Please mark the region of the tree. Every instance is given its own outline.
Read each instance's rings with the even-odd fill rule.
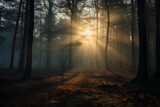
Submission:
[[[29,3],[28,0],[26,0],[25,13],[25,21],[24,28],[24,32],[22,40],[21,53],[20,63],[19,67],[19,71],[23,71],[24,70],[25,60],[26,44],[26,42],[28,30],[28,11],[29,11],[28,7]]]
[[[24,76],[25,79],[29,79],[31,75],[32,63],[32,51],[33,41],[33,37],[34,23],[34,0],[29,0],[29,22],[28,31],[27,46],[27,53],[26,64]]]
[[[43,30],[43,25],[41,17],[42,19],[43,17],[43,9],[38,9],[40,10],[40,11],[39,15],[40,13],[39,18],[39,33],[40,31],[39,38],[39,67],[41,67],[41,63],[42,51],[42,36],[43,32],[42,34]],[[42,7],[42,3],[40,3],[40,8]],[[39,3],[38,2],[38,4],[39,4]]]
[[[99,34],[99,29],[98,31],[99,27],[99,4],[98,0],[95,0],[94,2],[96,14],[96,54],[95,59],[96,57],[96,62],[97,68],[99,68],[98,55],[98,40],[99,36],[98,38]]]
[[[2,13],[3,9],[1,7],[0,10],[0,28],[1,30],[2,18]]]
[[[106,69],[108,69],[107,56],[108,44],[109,34],[110,20],[110,4],[111,0],[106,1],[108,0],[104,1],[106,2],[107,16],[107,29],[106,40],[105,53],[105,59]]]
[[[22,50],[21,46],[22,46],[23,35],[23,32],[24,28],[23,30],[24,21],[23,14],[23,10],[22,13],[21,18],[20,31],[20,36],[19,49],[19,62],[18,67],[20,68],[21,63],[20,65],[21,57],[22,53],[21,55]],[[24,11],[24,6],[22,6],[23,8]]]
[[[54,34],[53,29],[54,31],[53,27],[55,24],[55,19],[52,11],[53,7],[53,1],[52,0],[48,0],[48,5],[49,3],[48,9],[48,13],[46,17],[46,29],[45,30],[47,34],[48,43],[47,46],[47,69],[49,70],[50,65],[51,51],[51,43],[53,38],[52,35]]]
[[[16,39],[18,28],[20,16],[21,10],[22,0],[20,0],[18,12],[16,23],[14,34],[13,39],[11,51],[11,58],[10,65],[10,69],[13,69],[14,60],[15,46]]]
[[[135,21],[135,6],[134,2],[135,4],[134,0],[131,0],[131,29],[132,43],[132,70],[135,71],[135,66],[136,68],[135,63],[135,48],[134,44],[135,40],[134,35],[135,37],[134,31],[135,33],[134,27],[135,29],[134,25]]]
[[[145,0],[139,0],[137,1],[138,11],[138,21],[139,37],[139,61],[138,72],[135,79],[133,79],[137,82],[141,82],[144,83],[148,81],[149,80],[148,76],[147,67],[148,69],[147,61],[148,57],[147,59],[147,33],[146,29],[145,14]]]
[[[155,7],[156,5],[156,53],[157,61],[156,64],[157,62],[157,67],[155,75],[156,78],[159,78],[160,76],[160,0],[156,0]]]
[[[71,29],[70,42],[72,44],[72,37],[73,33],[72,35],[73,31],[72,33],[73,27],[73,22],[75,14],[75,0],[70,0],[72,1],[68,0],[68,6],[70,10],[71,14],[70,19],[71,17],[70,21],[71,19]],[[69,47],[69,69],[73,68],[72,67],[72,46],[71,44]]]
[[[69,62],[68,60],[69,64],[69,69],[73,68],[72,67],[72,54],[73,56],[72,47],[72,43],[73,45],[72,41],[73,43],[72,38],[73,34],[74,26],[73,26],[76,21],[78,14],[81,14],[83,9],[85,6],[85,0],[63,0],[59,3],[62,10],[60,11],[62,11],[68,15],[70,19],[71,24],[70,27],[71,25],[70,29],[70,33],[69,40],[70,44],[69,49]]]

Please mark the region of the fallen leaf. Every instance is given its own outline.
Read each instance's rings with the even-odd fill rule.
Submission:
[[[142,99],[144,99],[144,93],[140,93],[140,96],[138,96]]]
[[[125,98],[124,97],[122,101],[125,102],[128,100],[128,97]]]

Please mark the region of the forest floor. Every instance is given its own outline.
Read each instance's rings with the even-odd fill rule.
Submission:
[[[134,75],[126,72],[125,75],[118,73],[111,72],[103,70],[97,70],[99,71],[92,70],[74,69],[64,74],[63,80],[61,75],[54,75],[46,77],[36,78],[32,78],[28,81],[24,81],[19,79],[11,79],[7,81],[0,79],[0,107],[28,107],[32,106],[39,107],[160,107],[160,95],[158,91],[157,87],[144,87],[125,85],[128,81],[134,78]]]

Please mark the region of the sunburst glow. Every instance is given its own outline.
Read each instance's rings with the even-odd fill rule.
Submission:
[[[86,29],[85,30],[83,33],[90,36],[94,33],[88,28]]]

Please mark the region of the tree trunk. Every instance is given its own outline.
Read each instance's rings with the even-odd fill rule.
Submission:
[[[25,60],[26,46],[26,41],[28,33],[28,14],[29,8],[28,10],[29,6],[28,8],[29,2],[29,0],[26,0],[25,14],[25,18],[24,31],[22,42],[22,48],[21,46],[22,50],[20,61],[19,71],[23,71],[24,70]]]
[[[138,21],[139,37],[139,46],[140,44],[139,51],[139,64],[137,76],[136,75],[135,81],[142,83],[144,83],[148,81],[148,76],[147,67],[148,69],[147,61],[148,57],[147,59],[147,33],[146,29],[145,14],[145,0],[139,0],[137,1],[138,11]]]
[[[29,28],[27,42],[27,53],[26,64],[24,76],[25,79],[29,79],[31,75],[32,63],[32,52],[33,38],[34,23],[34,0],[30,0],[29,3],[30,4],[29,9]]]
[[[135,59],[135,47],[134,43],[135,41],[134,34],[134,30],[135,16],[135,8],[134,4],[135,6],[134,1],[135,0],[131,0],[132,7],[131,8],[131,16],[132,14],[131,18],[132,16],[131,29],[132,43],[132,70],[134,73],[136,69],[134,68],[136,68]]]
[[[99,30],[98,32],[99,26],[98,27],[99,22],[98,24],[99,17],[98,12],[99,14],[98,1],[98,0],[95,1],[96,15],[96,34],[97,32],[96,37],[96,62],[97,68],[99,68],[98,55],[98,42]]]
[[[23,15],[21,18],[21,23],[20,34],[20,38],[19,47],[20,45],[19,50],[19,62],[18,67],[20,68],[21,63],[20,65],[21,57],[22,53],[21,55],[22,51],[22,47],[21,49],[23,37]]]
[[[1,28],[1,21],[2,19],[1,20],[2,14],[1,16],[2,12],[0,9],[0,30]]]
[[[40,20],[40,29],[39,42],[39,66],[38,64],[39,68],[41,68],[41,63],[42,49],[42,37],[43,27],[42,20]],[[41,10],[40,17],[41,19],[43,16],[43,12]],[[41,6],[42,6],[41,2],[40,5]]]
[[[155,78],[160,78],[160,0],[156,0],[156,51],[157,63],[157,67],[155,75]]]
[[[40,50],[39,51],[39,67],[41,67],[41,58],[42,54],[41,56],[42,52],[42,29],[43,25],[42,27],[42,21],[40,19],[40,28],[41,26],[40,31],[40,35],[39,40],[40,38],[39,43],[40,41],[39,46]],[[42,18],[42,15],[41,16]]]
[[[49,72],[50,66],[51,52],[52,52],[51,49],[51,43],[53,38],[52,37],[52,29],[53,15],[52,11],[53,5],[53,1],[52,0],[48,0],[49,8],[48,9],[47,22],[47,37],[48,41],[47,46],[47,69]]]
[[[106,40],[105,53],[105,61],[106,69],[109,69],[107,61],[108,60],[107,55],[108,57],[107,53],[108,55],[108,44],[109,34],[110,20],[110,13],[109,6],[111,1],[108,2],[106,1],[107,15],[107,29]]]
[[[10,65],[10,69],[13,69],[14,61],[15,47],[16,39],[18,28],[20,16],[21,10],[22,0],[20,0],[18,12],[16,23],[15,30],[14,32],[12,45],[11,52],[11,56]]]
[[[47,70],[49,70],[50,66],[50,60],[51,56],[50,58],[50,54],[51,50],[50,52],[51,49],[50,49],[51,35],[51,30],[52,30],[51,26],[51,22],[52,18],[51,20],[52,16],[52,4],[50,0],[48,0],[49,5],[48,12],[48,33],[47,37],[48,35],[47,39],[48,37],[47,51]]]
[[[74,10],[75,12],[74,8],[75,10],[75,4],[74,6],[75,1],[73,0],[72,0],[72,4],[70,3],[69,3],[70,7],[69,5],[71,13],[71,31],[70,40],[69,53],[69,69],[73,68],[72,67],[72,42],[73,30],[72,32],[73,28],[73,27],[74,13],[75,15]],[[71,1],[67,1],[69,2]]]

